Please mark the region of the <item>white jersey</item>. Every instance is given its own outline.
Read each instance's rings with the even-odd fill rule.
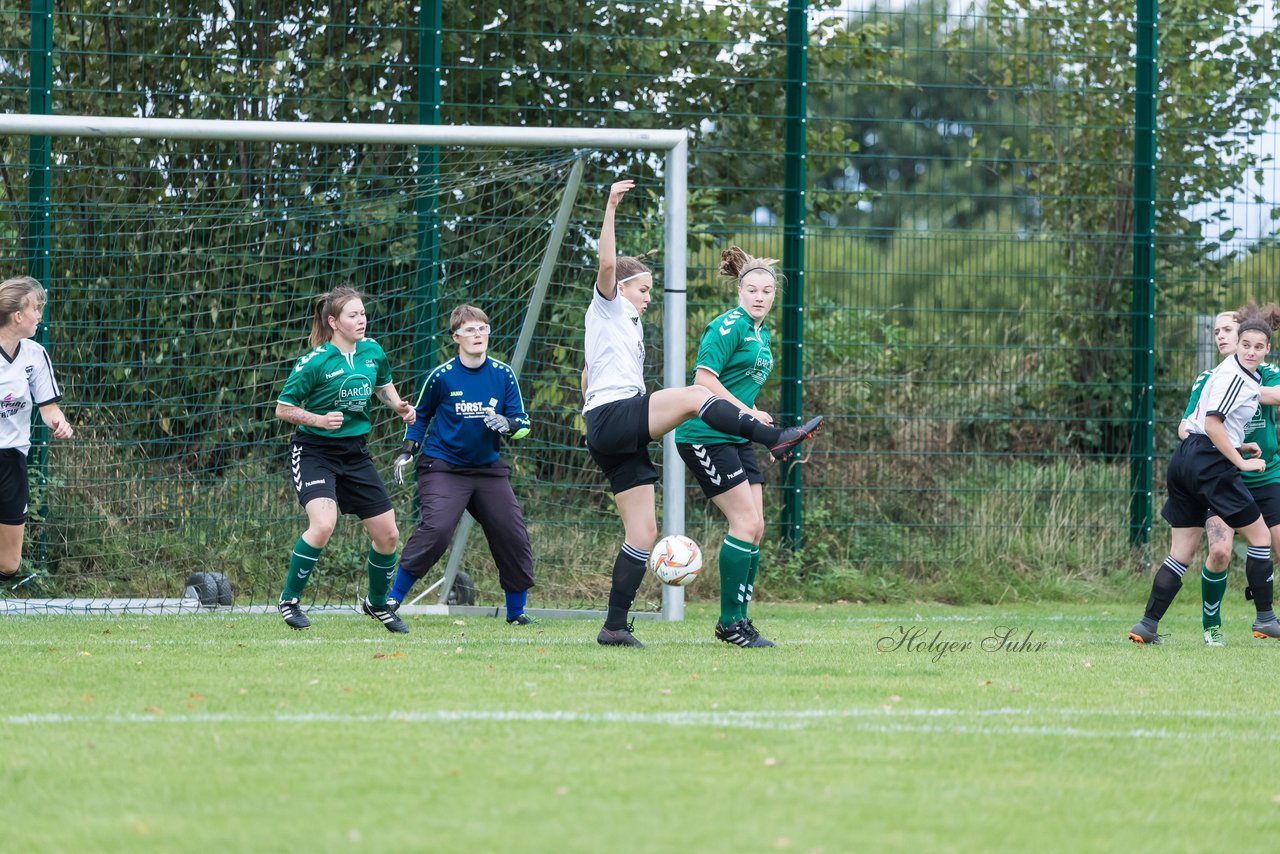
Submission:
[[[1239,448],[1243,444],[1245,432],[1259,405],[1261,376],[1245,368],[1235,355],[1230,355],[1215,368],[1206,382],[1194,411],[1183,423],[1190,434],[1206,434],[1205,421],[1208,416],[1217,416],[1223,420],[1228,438],[1233,447]]]
[[[60,400],[63,395],[55,379],[51,362],[45,349],[33,340],[25,339],[20,341],[16,353],[11,357],[0,347],[0,448],[20,450],[25,455],[30,447],[31,420],[33,416],[33,409]]]
[[[586,312],[585,325],[585,354],[587,365],[587,389],[584,413],[604,404],[641,395],[645,391],[643,375],[644,352],[643,335],[638,310],[619,292],[609,301],[593,285],[593,298]]]

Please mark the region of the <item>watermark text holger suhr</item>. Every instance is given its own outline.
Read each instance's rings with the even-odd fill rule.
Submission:
[[[1049,645],[1048,641],[1033,640],[1034,630],[1022,630],[1014,627],[1000,626],[979,641],[946,639],[941,629],[931,630],[924,626],[897,626],[890,634],[880,638],[875,645],[879,652],[902,652],[926,655],[936,662],[951,654],[973,651],[1018,653],[1041,651]]]

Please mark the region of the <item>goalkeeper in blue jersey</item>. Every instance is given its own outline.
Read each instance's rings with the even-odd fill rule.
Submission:
[[[416,405],[417,419],[406,431],[404,444],[394,466],[393,477],[400,485],[417,454],[417,483],[422,520],[403,547],[398,573],[388,598],[394,608],[404,601],[415,582],[425,576],[444,554],[465,511],[470,512],[485,533],[505,593],[507,623],[524,626],[536,621],[525,612],[528,590],[534,585],[533,558],[526,523],[510,482],[510,466],[499,456],[503,439],[516,440],[528,434],[530,426],[513,368],[487,355],[490,327],[486,313],[476,307],[462,304],[451,313],[450,330],[459,354],[431,371],[424,381]]]

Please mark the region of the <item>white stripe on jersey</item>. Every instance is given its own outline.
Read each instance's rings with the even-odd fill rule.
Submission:
[[[30,447],[31,420],[35,408],[61,400],[62,392],[55,379],[51,362],[45,349],[33,340],[23,339],[12,359],[0,350],[0,448],[18,450],[26,454]]]
[[[619,291],[612,300],[606,300],[593,285],[593,296],[585,317],[585,355],[587,363],[587,398],[583,409],[584,413],[604,404],[644,394],[643,364],[644,358],[643,332],[638,311]]]
[[[1205,420],[1209,415],[1222,418],[1229,440],[1235,448],[1243,444],[1245,432],[1258,407],[1260,396],[1260,375],[1249,371],[1241,365],[1236,355],[1229,356],[1215,368],[1206,382],[1195,410],[1185,423],[1189,433],[1205,434]]]

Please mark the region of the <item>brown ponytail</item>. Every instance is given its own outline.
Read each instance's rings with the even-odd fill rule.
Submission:
[[[1273,331],[1280,330],[1280,307],[1273,303],[1260,306],[1251,299],[1248,303],[1235,311],[1235,316],[1237,323],[1241,324],[1250,320],[1263,322]]]
[[[780,284],[780,274],[773,268],[779,260],[768,258],[756,258],[750,255],[736,245],[733,245],[722,251],[719,269],[719,274],[726,278],[735,280],[740,283],[745,276],[756,271],[764,271]]]

